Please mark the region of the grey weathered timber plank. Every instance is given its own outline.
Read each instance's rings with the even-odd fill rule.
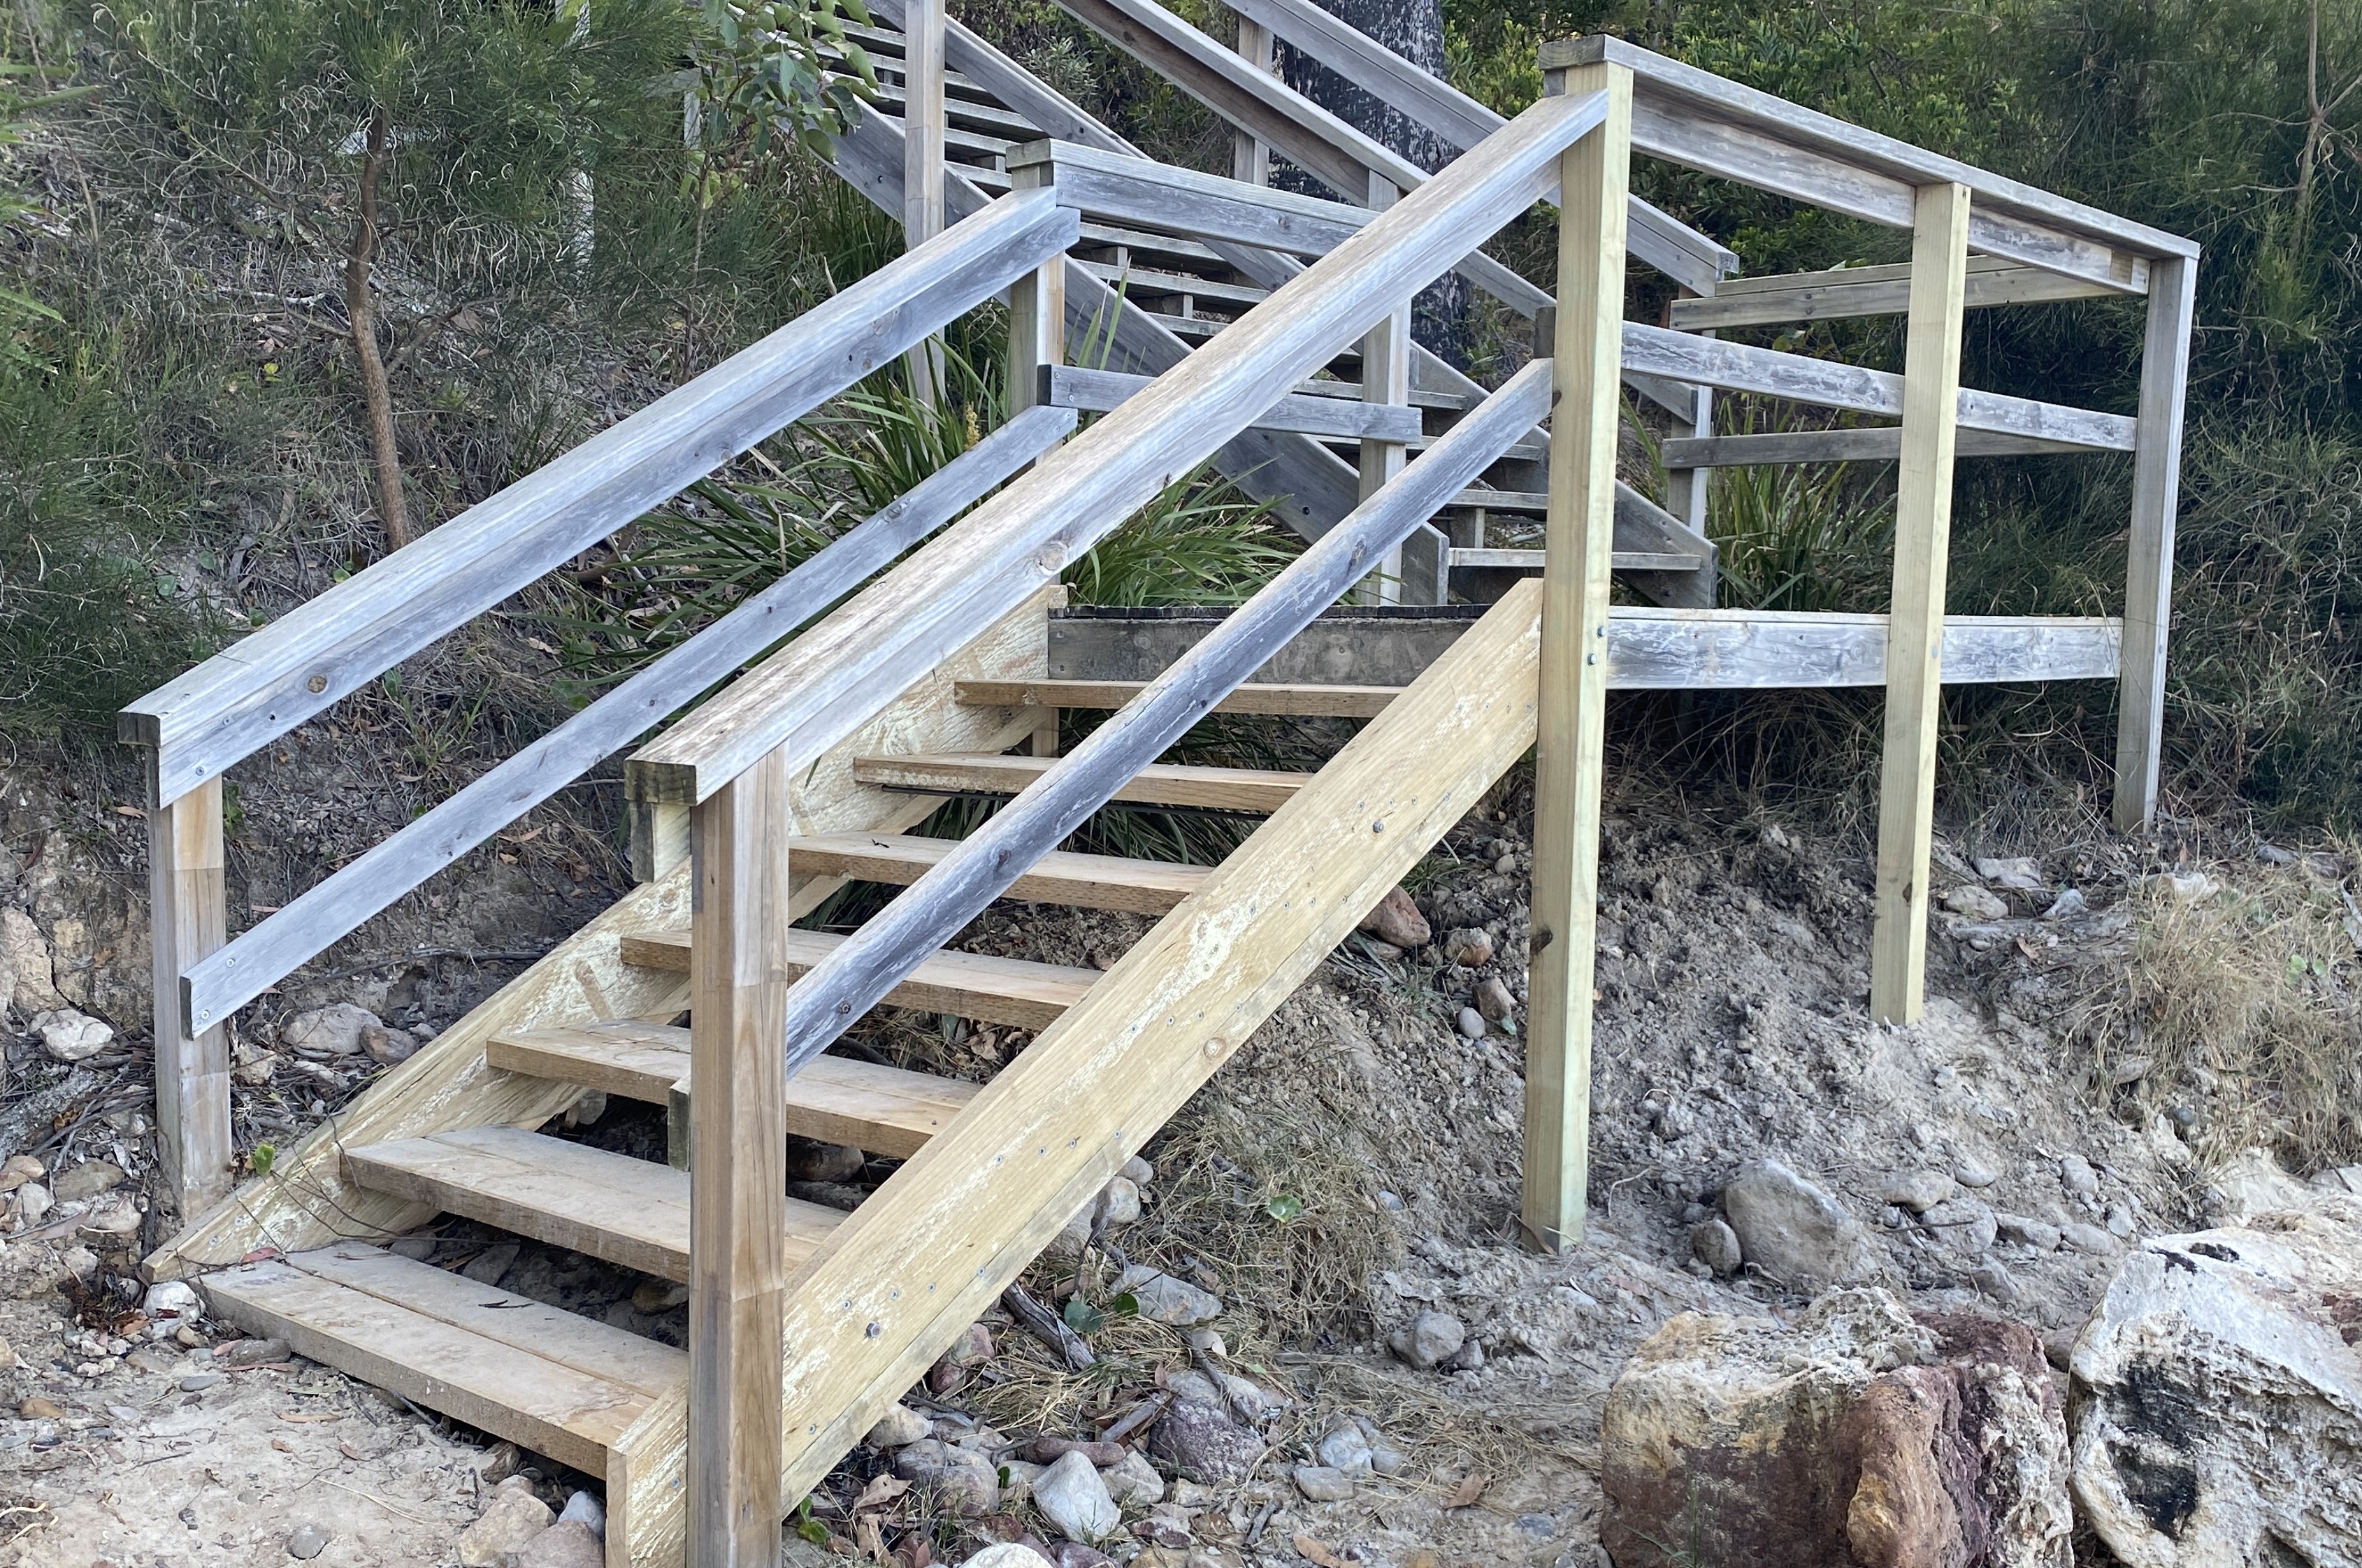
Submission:
[[[1671,301],[1666,325],[1678,331],[1698,331],[1752,325],[1771,325],[1906,313],[1909,294],[1908,263],[1732,280],[1712,297]],[[1971,308],[2113,296],[2118,292],[2099,284],[1993,257],[1971,259],[1965,304]]]
[[[1065,756],[1050,762],[1035,781],[816,966],[789,994],[785,1044],[789,1075],[819,1052],[1096,812],[1338,599],[1549,410],[1551,367],[1546,360],[1530,365],[1338,525]]]
[[[1121,287],[1126,294],[1162,298],[1179,296],[1222,305],[1251,307],[1267,297],[1268,290],[1187,273],[1174,272],[1128,263],[1124,265],[1087,260],[1080,263],[1103,282]]]
[[[1465,152],[1506,123],[1501,116],[1307,0],[1240,0],[1231,7],[1286,39],[1291,45]],[[1635,195],[1629,199],[1628,217],[1631,254],[1697,294],[1713,294],[1719,281],[1738,269],[1737,254]]]
[[[1545,73],[1604,59],[1636,72],[1635,146],[1662,155],[1641,134],[1644,108],[1679,123],[1711,118],[1771,139],[1774,146],[1834,160],[1869,181],[1904,191],[1930,183],[1958,182],[1971,190],[1973,204],[1970,241],[1973,249],[2112,284],[2125,293],[2145,291],[2138,269],[2119,277],[2110,269],[2119,260],[2196,255],[2193,241],[1909,145],[1615,39],[1596,36],[1545,43],[1540,53]],[[1896,227],[1911,227],[1911,204],[1882,193],[1878,211],[1853,214]]]
[[[1902,447],[1899,426],[1768,432],[1720,436],[1669,438],[1662,443],[1661,455],[1666,467],[1705,468],[1816,462],[1885,461],[1898,458]],[[1993,432],[1962,430],[1958,439],[1957,457],[2032,456],[2086,453],[2090,448],[2074,444]]]
[[[1076,422],[1071,410],[1027,409],[972,448],[685,643],[674,648],[552,731],[540,737],[217,951],[182,969],[173,992],[182,1018],[196,1029],[212,1027],[385,908],[737,669],[867,579],[1070,432]]]
[[[1325,254],[1366,224],[1374,215],[1364,207],[1238,182],[1145,159],[1051,139],[1021,148],[1011,154],[1011,169],[1042,163],[1053,165],[1060,198],[1087,215],[1111,222],[1206,239],[1221,239],[1308,258]]]
[[[716,367],[125,709],[120,723],[124,738],[153,746],[155,801],[172,800],[297,724],[786,425],[1075,241],[1080,220],[1047,192],[1010,202],[890,263]]]
[[[1353,504],[1354,471],[1310,438],[1286,433],[1242,430],[1212,456],[1218,466],[1251,495],[1277,502],[1275,514],[1306,538],[1314,537]],[[1069,257],[1065,276],[1069,342],[1091,347],[1105,361],[1103,368],[1158,374],[1187,357],[1189,346]],[[840,175],[889,214],[900,212],[902,159],[900,126],[861,105],[852,128],[834,144],[833,161]],[[955,223],[984,208],[988,199],[969,171],[955,169],[947,172],[946,207]]]
[[[1905,380],[1900,375],[1627,322],[1623,350],[1625,365],[1683,381],[1886,416],[1901,415]],[[1965,389],[1959,395],[1958,419],[1961,427],[2037,439],[2092,450],[2133,450],[2137,423],[2130,417]]]
[[[1415,293],[1448,268],[1473,233],[1492,232],[1529,206],[1562,149],[1595,127],[1606,108],[1597,97],[1540,102],[1476,153],[1462,157],[1278,291],[1270,301],[1162,375],[1153,388],[1088,427],[923,550],[632,759],[626,778],[635,799],[701,800],[782,743],[812,756],[842,737],[871,705],[919,679],[971,628],[1021,601],[1135,509],[1250,425],[1253,417],[1360,335],[1391,302]],[[1418,460],[1436,465],[1438,447]]]
[[[1544,569],[1546,551],[1537,548],[1489,547],[1454,547],[1449,553],[1449,566],[1457,569],[1500,569],[1539,572]],[[1684,552],[1614,551],[1611,555],[1612,569],[1623,572],[1658,572],[1695,571],[1705,564],[1705,558]]]
[[[1286,803],[1312,775],[1287,771],[1156,763],[1144,766],[1118,788],[1109,800],[1122,804],[1168,806],[1244,814],[1266,813]],[[1014,796],[1022,793],[1055,765],[1055,757],[976,753],[911,753],[856,758],[854,776],[861,782],[887,790],[930,795]],[[941,1007],[935,1010],[960,1012],[959,1008]]]
[[[1350,684],[1278,684],[1250,682],[1238,686],[1211,710],[1216,712],[1368,719],[1376,715],[1401,690],[1400,687]],[[1127,705],[1148,683],[1143,680],[1087,681],[1063,679],[1020,681],[961,681],[956,688],[959,701],[988,706],[1040,706],[1083,709],[1116,709]],[[1054,854],[1039,864],[1046,865],[1057,857]]]
[[[2197,264],[2193,258],[2163,263],[2156,269],[2141,361],[2140,434],[2134,458],[2134,489],[2125,599],[2125,655],[2121,680],[2113,820],[2126,832],[2147,825],[2154,812],[2158,789],[2180,468]]]
[[[1370,436],[1407,443],[1419,438],[1423,426],[1416,407],[1290,394],[1284,395],[1257,417],[1254,428],[1352,439]],[[1106,413],[1153,384],[1150,377],[1060,365],[1043,368],[1043,402],[1058,408]]]

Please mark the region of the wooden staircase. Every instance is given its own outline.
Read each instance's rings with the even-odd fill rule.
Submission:
[[[1330,63],[1361,61],[1468,150],[1430,179],[1144,0],[1060,3],[1352,201],[1323,202],[1153,163],[955,23],[941,81],[905,80],[892,27],[862,31],[889,89],[835,147],[838,173],[899,212],[905,157],[939,138],[951,226],[784,328],[133,705],[123,732],[149,749],[159,1124],[183,1227],[148,1263],[200,1282],[216,1314],[605,1481],[611,1568],[769,1564],[781,1519],[1521,756],[1537,755],[1523,1221],[1537,1246],[1579,1241],[1585,1213],[1590,1006],[1605,702],[1610,687],[1888,684],[1873,1009],[1901,1021],[1917,1011],[1939,681],[2118,677],[2126,693],[2119,813],[2132,826],[2154,801],[2163,602],[2194,246],[1597,39],[1544,50],[1554,91],[1507,124],[1407,67],[1371,60],[1302,0],[1240,0]],[[233,940],[226,926],[222,778],[247,756],[998,296],[1009,302],[1010,417],[961,457],[550,732]],[[626,752],[638,887],[233,1191],[227,1019],[410,890],[616,752]],[[1694,526],[1703,471],[1718,462],[1708,389],[1787,397],[1901,425],[1783,436],[1783,461],[1860,459],[1866,434],[1904,460],[1892,615],[1786,615],[1712,609],[1712,553]],[[1749,290],[1746,320],[1778,320],[1783,299],[1912,315],[1905,377],[1620,321],[1627,249],[1708,297],[1727,255],[1627,194],[1634,149],[1915,232],[1908,275]],[[1051,675],[1048,623],[1066,565],[1200,462],[1262,491],[1313,543],[1272,582],[1146,680]],[[1945,619],[1941,542],[1957,432],[1993,452],[2132,451],[2135,607],[2123,620]],[[2151,354],[2138,420],[1959,389],[1959,342],[1972,233],[1987,303],[2148,292]],[[689,1353],[439,1270],[387,1244],[448,1214],[689,1286]],[[1352,594],[1491,602],[1417,678],[1360,688],[1255,678],[1331,605]],[[1516,308],[1558,313],[1551,353],[1487,391],[1409,342],[1407,301],[1451,269]],[[961,951],[959,933],[1000,898],[1137,913],[1155,922],[1104,972]],[[877,1007],[965,1017],[1034,1036],[988,1083],[957,1082],[829,1049]],[[1212,712],[1347,718],[1363,727],[1317,771],[1282,773],[1167,760]],[[1196,867],[1066,849],[1098,812],[1140,806],[1263,818],[1221,865]],[[1640,500],[1617,479],[1621,383],[1694,417],[1683,516]],[[590,1089],[668,1109],[666,1160],[601,1150],[551,1127]],[[788,1195],[789,1135],[901,1162],[851,1210]],[[1560,204],[1565,266],[1554,301],[1473,248],[1546,198]],[[897,891],[850,933],[798,925],[853,881]],[[960,842],[913,835],[948,800],[997,802]],[[1494,514],[1544,516],[1545,551],[1485,535]],[[1068,709],[1108,715],[1065,756],[1041,755]],[[1612,573],[1662,607],[1609,607]]]

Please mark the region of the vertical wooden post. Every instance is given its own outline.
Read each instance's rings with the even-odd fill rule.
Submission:
[[[2136,443],[2133,509],[2120,672],[2119,721],[2113,816],[2120,831],[2147,827],[2154,812],[2159,780],[2159,751],[2186,382],[2194,310],[2196,261],[2175,258],[2152,261]]]
[[[1373,326],[1361,342],[1363,402],[1407,405],[1410,403],[1410,370],[1413,355],[1412,302],[1407,298]],[[1359,498],[1368,500],[1402,470],[1407,455],[1402,443],[1363,438],[1359,445]],[[1403,551],[1397,544],[1378,565],[1368,598],[1376,604],[1398,604],[1403,599]],[[1385,210],[1400,199],[1401,190],[1378,173],[1368,174],[1367,204],[1372,210]]]
[[[227,1194],[231,1185],[230,1083],[226,1020],[193,1032],[183,1012],[181,978],[185,970],[226,944],[226,873],[222,781],[218,776],[149,813],[153,1024],[158,1127],[166,1179],[182,1220],[187,1221]]]
[[[1064,364],[1065,350],[1065,256],[1061,253],[1011,283],[1010,293],[1010,346],[1005,402],[1010,416],[1043,402],[1043,370]],[[1054,167],[1047,163],[1021,163],[1010,169],[1011,192],[1043,188],[1054,182]]]
[[[636,883],[648,883],[662,879],[690,856],[690,809],[676,803],[633,801],[628,804],[632,873]]]
[[[1922,1012],[1935,771],[1941,695],[1941,665],[1970,195],[1966,186],[1947,182],[1916,191],[1888,655],[1878,851],[1875,869],[1871,1011],[1890,1023],[1914,1022]]]
[[[1708,487],[1713,470],[1709,469],[1668,469],[1668,511],[1702,535],[1706,529]],[[1714,391],[1709,387],[1696,386],[1690,389],[1693,408],[1686,421],[1677,421],[1676,435],[1707,438],[1713,435]]]
[[[691,1036],[692,1126],[688,1485],[689,1561],[699,1568],[773,1568],[779,1548],[781,1518],[785,1191],[784,1041],[786,981],[788,769],[776,751],[694,810]]]
[[[1559,281],[1540,674],[1522,1222],[1531,1244],[1553,1253],[1581,1242],[1585,1223],[1591,1042],[1610,580],[1620,388],[1632,80],[1627,68],[1602,63],[1564,72],[1551,85],[1554,93],[1609,94],[1606,121],[1562,155]]]
[[[1232,179],[1259,186],[1268,186],[1270,172],[1270,148],[1244,131],[1234,130],[1232,138]],[[1237,52],[1252,66],[1267,73],[1275,70],[1275,39],[1270,28],[1242,15],[1238,18]]]
[[[944,188],[945,184],[944,0],[908,0],[905,19],[904,95],[904,213],[906,247],[913,249],[943,232],[945,226]],[[911,385],[921,400],[933,403],[939,387],[943,366],[939,346],[931,338],[910,350],[907,359]]]

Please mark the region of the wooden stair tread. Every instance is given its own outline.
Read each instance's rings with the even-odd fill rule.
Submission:
[[[686,1172],[509,1126],[468,1129],[346,1150],[343,1161],[356,1184],[679,1282],[689,1279],[690,1178]],[[785,1252],[790,1267],[808,1256],[845,1216],[838,1209],[789,1198]]]
[[[1248,683],[1239,686],[1212,711],[1225,713],[1373,718],[1400,693],[1403,688],[1389,686],[1301,683]],[[1019,681],[962,680],[955,682],[955,701],[966,705],[1098,709],[1124,707],[1146,687],[1146,681],[1061,679],[1046,679]]]
[[[1078,1000],[1098,977],[1098,971],[941,949],[929,956],[887,995],[886,1003],[1034,1030],[1045,1027]],[[690,966],[690,938],[686,929],[625,936],[620,948],[625,963],[687,973]],[[845,939],[838,933],[790,930],[786,962],[790,980],[810,970]]]
[[[1546,552],[1540,549],[1508,547],[1455,547],[1450,550],[1450,565],[1458,568],[1489,568],[1538,571],[1542,570]],[[1695,571],[1705,566],[1705,558],[1689,553],[1617,551],[1612,554],[1612,567],[1617,570]]]
[[[1306,773],[1155,764],[1144,768],[1112,795],[1115,801],[1257,813],[1273,812],[1314,776]],[[1058,759],[976,753],[945,753],[855,757],[854,774],[860,782],[922,793],[1015,795]]]
[[[1131,858],[1054,851],[1042,857],[1003,896],[1022,900],[1154,914],[1166,912],[1198,889],[1209,873],[1206,867]],[[944,859],[958,841],[900,834],[851,834],[793,838],[789,842],[790,863],[798,875],[814,873],[907,886]],[[990,685],[997,690],[1015,683],[962,683],[957,701],[990,706],[1044,705],[1032,698],[988,697],[970,699],[966,687]],[[1023,683],[1028,692],[1059,683]]]
[[[914,1154],[973,1099],[979,1086],[959,1080],[823,1054],[788,1082],[786,1128],[789,1132],[902,1159]],[[587,1025],[521,1031],[494,1037],[487,1045],[487,1062],[496,1068],[579,1084],[646,1103],[667,1104],[676,1085],[690,1085],[690,1030],[672,1025],[622,1021]]]
[[[604,1474],[607,1452],[655,1398],[686,1381],[687,1353],[588,1318],[560,1310],[372,1247],[346,1243],[208,1273],[197,1279],[213,1313],[250,1331],[283,1339],[293,1351],[594,1475]]]

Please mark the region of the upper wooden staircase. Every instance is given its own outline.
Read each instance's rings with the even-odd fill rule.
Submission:
[[[835,148],[841,175],[900,213],[906,166],[942,157],[950,226],[778,332],[134,705],[123,733],[150,750],[159,1124],[183,1225],[149,1264],[200,1280],[218,1315],[605,1480],[613,1567],[771,1562],[780,1518],[1521,755],[1538,752],[1524,1220],[1540,1246],[1581,1235],[1602,710],[1609,687],[1886,684],[1889,718],[1873,1007],[1893,1019],[1916,1011],[1938,682],[2118,677],[2127,696],[2119,816],[2153,801],[2163,597],[2194,246],[1856,129],[1606,39],[1551,48],[1551,95],[1507,124],[1296,0],[1238,0],[1266,51],[1273,30],[1440,128],[1464,154],[1439,174],[1412,168],[1146,0],[1060,2],[1229,119],[1242,138],[1237,181],[1156,164],[954,22],[941,74],[904,72],[906,0],[872,0],[887,90]],[[958,459],[558,727],[233,941],[224,910],[222,777],[241,759],[996,297],[1011,323],[1010,417]],[[638,887],[233,1192],[226,1019],[599,760],[627,750]],[[1274,500],[1311,547],[1152,680],[1053,673],[1047,628],[1064,568],[1177,477],[1209,458]],[[1944,501],[1955,452],[2132,451],[2136,509],[2126,617],[2077,622],[1943,615]],[[1876,458],[1902,459],[1893,613],[1791,617],[1713,608],[1713,551],[1700,532],[1705,473],[1722,463]],[[1634,149],[1913,231],[1911,267],[1717,292],[1729,254],[1627,194]],[[2137,420],[1958,388],[1961,310],[2017,300],[2144,293],[2151,327]],[[382,1244],[453,1214],[690,1286],[689,1352],[471,1283]],[[1354,594],[1491,606],[1417,678],[1376,687],[1256,679],[1330,605]],[[1408,300],[1451,269],[1517,311],[1551,318],[1550,354],[1486,390],[1410,342]],[[1103,972],[961,951],[958,933],[999,898],[1153,916],[1145,935]],[[1034,1034],[988,1084],[893,1068],[830,1049],[875,1007],[956,1015]],[[1210,712],[1342,717],[1363,727],[1316,772],[1251,771],[1164,759]],[[1172,866],[1063,848],[1097,812],[1132,805],[1214,810],[1262,820],[1220,866]],[[1705,337],[1749,322],[1906,310],[1912,326],[1903,377]],[[787,1136],[852,1145],[902,1164],[852,1211],[786,1196]],[[1784,436],[1780,453],[1711,431],[1713,389],[1774,395],[1899,423]],[[667,1108],[668,1161],[611,1153],[547,1129],[590,1089]],[[1621,382],[1676,414],[1668,510],[1617,479]],[[1560,203],[1563,264],[1555,295],[1511,274],[1476,247],[1544,198]],[[1621,320],[1627,249],[1718,309],[1673,330]],[[855,880],[900,891],[849,934],[795,924]],[[1001,802],[959,842],[912,834],[950,797]],[[1347,200],[1273,192],[1259,171],[1275,149]],[[1066,709],[1109,713],[1068,756],[1051,756]],[[1658,606],[1609,605],[1612,575]]]

